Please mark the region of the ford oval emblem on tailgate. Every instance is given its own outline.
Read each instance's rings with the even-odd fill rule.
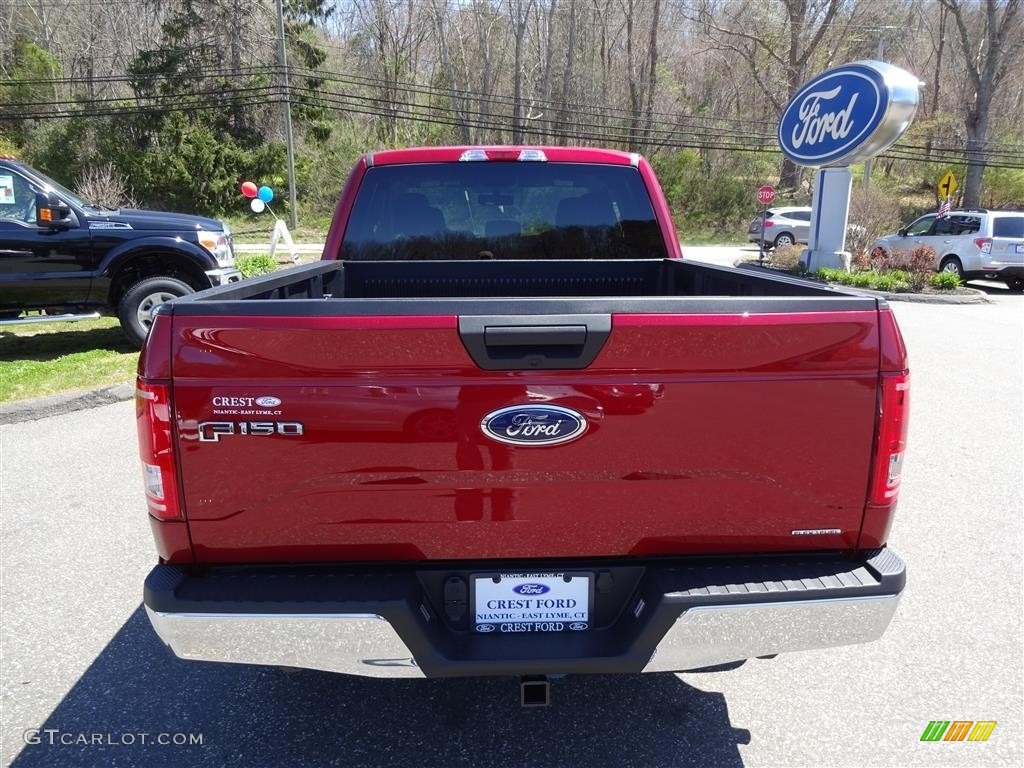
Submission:
[[[552,405],[518,405],[500,409],[487,414],[481,422],[481,429],[489,438],[504,443],[523,446],[549,446],[568,442],[582,436],[587,428],[587,421],[582,415],[570,409]]]

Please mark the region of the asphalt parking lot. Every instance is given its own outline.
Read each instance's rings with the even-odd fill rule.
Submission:
[[[900,508],[889,544],[908,562],[909,585],[889,632],[877,643],[747,662],[727,671],[623,677],[575,677],[556,682],[548,709],[521,709],[515,679],[388,681],[176,660],[154,637],[141,606],[141,584],[154,559],[137,464],[133,405],[128,401],[1,428],[0,595],[2,658],[2,762],[16,766],[576,766],[1013,766],[1024,761],[1024,732],[1021,631],[1024,494],[1024,297],[990,287],[992,303],[976,305],[893,304],[910,351],[913,378],[911,431]],[[920,742],[931,720],[994,720],[998,723],[987,742]]]

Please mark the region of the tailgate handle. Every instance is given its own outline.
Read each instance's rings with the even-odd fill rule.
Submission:
[[[569,345],[582,346],[586,341],[588,329],[586,325],[562,325],[516,326],[486,326],[485,331],[485,344],[489,347],[499,346],[560,345]]]
[[[520,317],[507,315],[489,316],[459,316],[459,333],[465,347],[477,366],[485,370],[583,369],[591,364],[609,336],[611,329],[611,316],[607,314],[589,315],[532,315],[516,322]]]

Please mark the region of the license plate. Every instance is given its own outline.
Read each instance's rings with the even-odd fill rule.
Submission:
[[[1016,252],[1019,253],[1024,253],[1024,244],[1017,244],[1016,247]]]
[[[474,628],[476,632],[501,634],[518,633],[580,631],[589,629],[593,598],[592,573],[543,572],[539,573],[505,573],[475,574],[472,579],[472,609],[474,613]]]

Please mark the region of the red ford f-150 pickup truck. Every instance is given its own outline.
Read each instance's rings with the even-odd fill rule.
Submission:
[[[883,634],[905,583],[905,565],[885,544],[899,489],[909,406],[907,352],[886,302],[802,280],[684,261],[663,194],[646,160],[634,154],[588,149],[502,147],[394,150],[364,156],[351,173],[338,205],[322,261],[177,299],[159,309],[139,365],[137,416],[149,514],[160,560],[146,581],[144,602],[157,634],[181,658],[303,667],[369,676],[430,677],[503,674],[529,676],[526,701],[546,701],[545,674],[679,671],[772,654],[871,641]]]

